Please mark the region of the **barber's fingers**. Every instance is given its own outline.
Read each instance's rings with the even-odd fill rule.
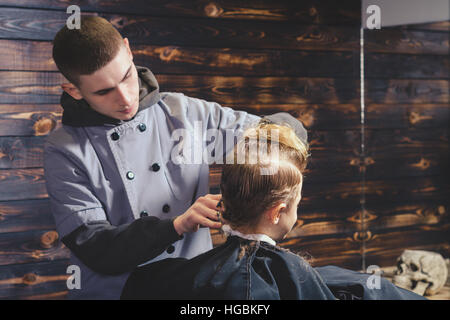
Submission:
[[[221,194],[216,195],[210,194],[204,196],[199,198],[197,201],[206,205],[208,208],[213,209],[217,208],[217,205],[220,200],[221,200],[222,196]]]
[[[201,226],[202,227],[206,227],[214,229],[218,229],[222,227],[222,226],[221,222],[214,221],[205,217],[200,217],[199,222],[199,223]]]

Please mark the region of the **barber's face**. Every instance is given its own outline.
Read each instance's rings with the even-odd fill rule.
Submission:
[[[75,98],[84,98],[93,109],[100,113],[113,118],[123,120],[128,120],[133,118],[137,112],[139,104],[139,87],[137,71],[133,61],[132,53],[129,47],[127,39],[124,39],[124,44],[115,57],[105,66],[90,75],[81,75],[77,95],[70,94]]]

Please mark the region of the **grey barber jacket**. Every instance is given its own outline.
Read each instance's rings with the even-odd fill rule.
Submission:
[[[194,141],[203,140],[217,158],[234,146],[226,143],[227,136],[259,122],[260,117],[174,92],[159,93],[158,85],[152,73],[146,68],[138,67],[140,94],[139,111],[133,119],[128,121],[115,120],[101,115],[89,108],[84,101],[75,100],[66,94],[62,96],[61,103],[64,109],[62,127],[54,131],[46,140],[44,154],[45,179],[52,212],[61,239],[71,251],[70,264],[80,267],[81,289],[69,289],[69,299],[118,299],[130,272],[137,266],[167,258],[183,257],[189,259],[210,250],[212,246],[209,229],[203,228],[194,233],[187,233],[180,237],[173,228],[173,219],[187,210],[198,197],[209,193],[209,165],[203,158],[200,164]],[[298,120],[285,113],[272,115],[273,122],[287,123],[294,127],[299,136],[306,140],[306,131]],[[211,139],[211,134],[217,134],[216,129],[222,134]]]

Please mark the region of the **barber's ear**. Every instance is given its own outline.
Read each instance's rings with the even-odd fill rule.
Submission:
[[[123,39],[123,40],[127,50],[128,55],[131,56],[131,60],[133,60],[133,55],[129,45],[129,40],[126,38]]]
[[[61,83],[61,88],[67,93],[75,99],[78,100],[84,99],[80,92],[79,90],[74,84],[70,83],[63,83],[62,85]]]
[[[282,213],[287,207],[286,203],[284,203],[282,202],[272,208],[268,210],[268,217],[269,221],[273,224],[278,224]]]

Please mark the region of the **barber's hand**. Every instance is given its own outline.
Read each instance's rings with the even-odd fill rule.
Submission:
[[[180,235],[187,232],[194,232],[198,231],[199,227],[206,227],[218,229],[223,225],[218,221],[217,211],[221,209],[216,207],[222,196],[221,194],[208,194],[198,198],[190,208],[186,212],[179,216],[174,219],[174,225],[176,232]]]

